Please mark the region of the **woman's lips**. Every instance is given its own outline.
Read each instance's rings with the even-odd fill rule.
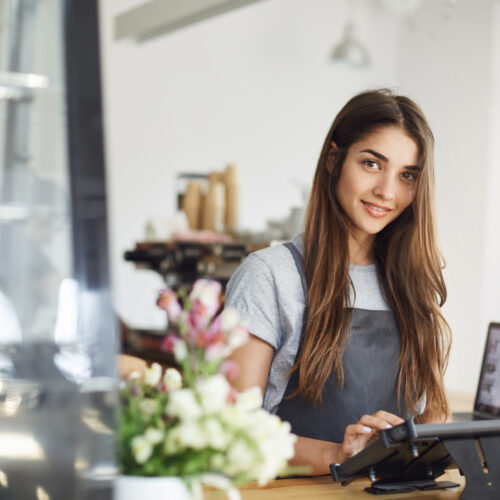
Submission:
[[[386,216],[392,209],[387,207],[383,207],[378,205],[372,204],[368,202],[364,201],[362,201],[363,204],[365,208],[370,215],[374,217],[380,218]]]

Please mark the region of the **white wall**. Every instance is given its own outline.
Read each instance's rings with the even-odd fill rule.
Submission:
[[[500,39],[500,3],[498,0],[493,4],[492,23],[492,47],[490,57],[490,69],[492,77],[491,90],[489,139],[490,143],[490,161],[488,165],[488,185],[486,210],[485,271],[485,287],[484,308],[486,320],[495,320],[500,323],[500,140]]]
[[[443,311],[453,330],[454,340],[447,377],[447,385],[455,390],[474,391],[477,382],[488,320],[500,319],[500,300],[493,305],[490,298],[499,297],[500,275],[491,250],[494,237],[498,240],[500,232],[492,211],[495,195],[500,187],[493,168],[491,123],[494,116],[492,105],[493,79],[492,39],[493,31],[492,11],[494,2],[490,0],[461,0],[447,21],[428,4],[415,17],[415,29],[401,31],[398,80],[402,91],[414,96],[424,109],[432,126],[436,141],[437,213],[441,246],[447,265],[445,272],[449,295]],[[443,21],[440,31],[435,31],[436,19]]]
[[[142,238],[145,220],[152,215],[172,214],[175,203],[175,174],[181,171],[206,171],[223,168],[229,161],[238,164],[242,171],[242,227],[262,229],[268,219],[286,216],[292,206],[300,203],[299,191],[288,181],[292,178],[310,182],[324,137],[335,114],[350,96],[368,86],[392,85],[395,78],[397,24],[394,19],[383,16],[372,2],[355,14],[358,34],[369,45],[374,65],[368,70],[353,70],[337,66],[329,60],[330,52],[341,36],[346,17],[345,2],[328,0],[265,0],[142,44],[131,41],[114,42],[112,38],[113,15],[123,11],[119,1],[102,3],[108,159],[112,256],[115,302],[124,319],[135,325],[161,324],[163,318],[154,308],[154,296],[161,283],[157,274],[136,270],[122,259],[123,252]],[[372,36],[372,22],[378,26],[376,38]]]
[[[456,335],[446,384],[453,389],[474,391],[487,321],[500,318],[500,261],[496,257],[500,250],[498,221],[500,180],[497,172],[500,152],[493,139],[500,129],[494,110],[500,111],[498,64],[500,49],[493,25],[500,26],[495,0],[461,0],[446,19],[445,3],[428,0],[410,25],[382,10],[376,0],[359,1],[355,19],[358,34],[369,47],[374,61],[370,70],[357,70],[331,65],[327,55],[338,40],[348,16],[347,2],[330,0],[265,0],[139,45],[132,41],[113,41],[112,18],[140,0],[102,1],[102,12],[112,256],[115,305],[125,320],[136,326],[160,326],[163,320],[154,307],[155,293],[162,284],[156,273],[136,270],[122,259],[122,253],[142,237],[146,217],[171,214],[175,204],[175,174],[180,171],[205,171],[221,168],[230,161],[240,165],[243,177],[242,226],[260,230],[268,219],[283,217],[299,200],[298,191],[288,182],[292,177],[310,182],[321,144],[334,115],[349,97],[366,87],[391,86],[415,98],[427,113],[436,137],[437,208],[442,249],[448,263],[446,270],[449,298],[444,311]]]

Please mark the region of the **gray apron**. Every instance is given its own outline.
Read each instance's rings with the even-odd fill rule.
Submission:
[[[399,330],[392,311],[374,311],[353,308],[352,313],[352,327],[347,339],[342,361],[344,374],[344,385],[340,386],[335,369],[331,372],[322,390],[323,405],[314,404],[298,395],[288,398],[298,386],[298,370],[291,375],[283,398],[278,407],[277,415],[284,420],[290,422],[293,432],[300,436],[339,443],[343,442],[343,438],[346,426],[357,422],[362,415],[382,410],[407,418],[409,414],[405,408],[404,397],[398,397],[397,384],[399,369],[400,341]],[[304,272],[302,255],[292,243],[284,244],[291,252],[300,275],[305,297],[307,297],[307,285]],[[307,315],[307,307],[304,312],[304,325]],[[300,343],[297,357],[302,348]]]

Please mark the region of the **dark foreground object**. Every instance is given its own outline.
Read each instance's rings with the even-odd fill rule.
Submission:
[[[373,494],[381,494],[456,487],[460,485],[447,481],[435,481],[448,469],[459,467],[460,473],[466,477],[466,485],[461,497],[464,500],[474,499],[493,500],[500,498],[500,420],[476,421],[454,423],[417,425],[412,418],[399,426],[380,432],[381,438],[342,464],[330,464],[333,480],[345,485],[358,478],[369,477],[372,483],[366,491]]]

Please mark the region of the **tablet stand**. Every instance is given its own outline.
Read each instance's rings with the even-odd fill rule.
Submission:
[[[500,436],[478,437],[479,449],[475,439],[471,438],[445,440],[444,445],[450,453],[460,470],[461,474],[465,476],[466,480],[465,488],[461,498],[465,500],[468,499],[479,499],[492,500],[500,498]],[[484,458],[477,452],[481,450]]]
[[[467,480],[461,499],[466,500],[497,500],[500,496],[500,420],[428,425],[415,425],[412,418],[401,425],[379,433],[381,438],[342,464],[331,464],[330,469],[334,480],[346,485],[355,479],[368,476],[373,484],[365,490],[373,494],[381,494],[458,487],[458,483],[434,480],[444,473],[446,469],[458,467]]]

